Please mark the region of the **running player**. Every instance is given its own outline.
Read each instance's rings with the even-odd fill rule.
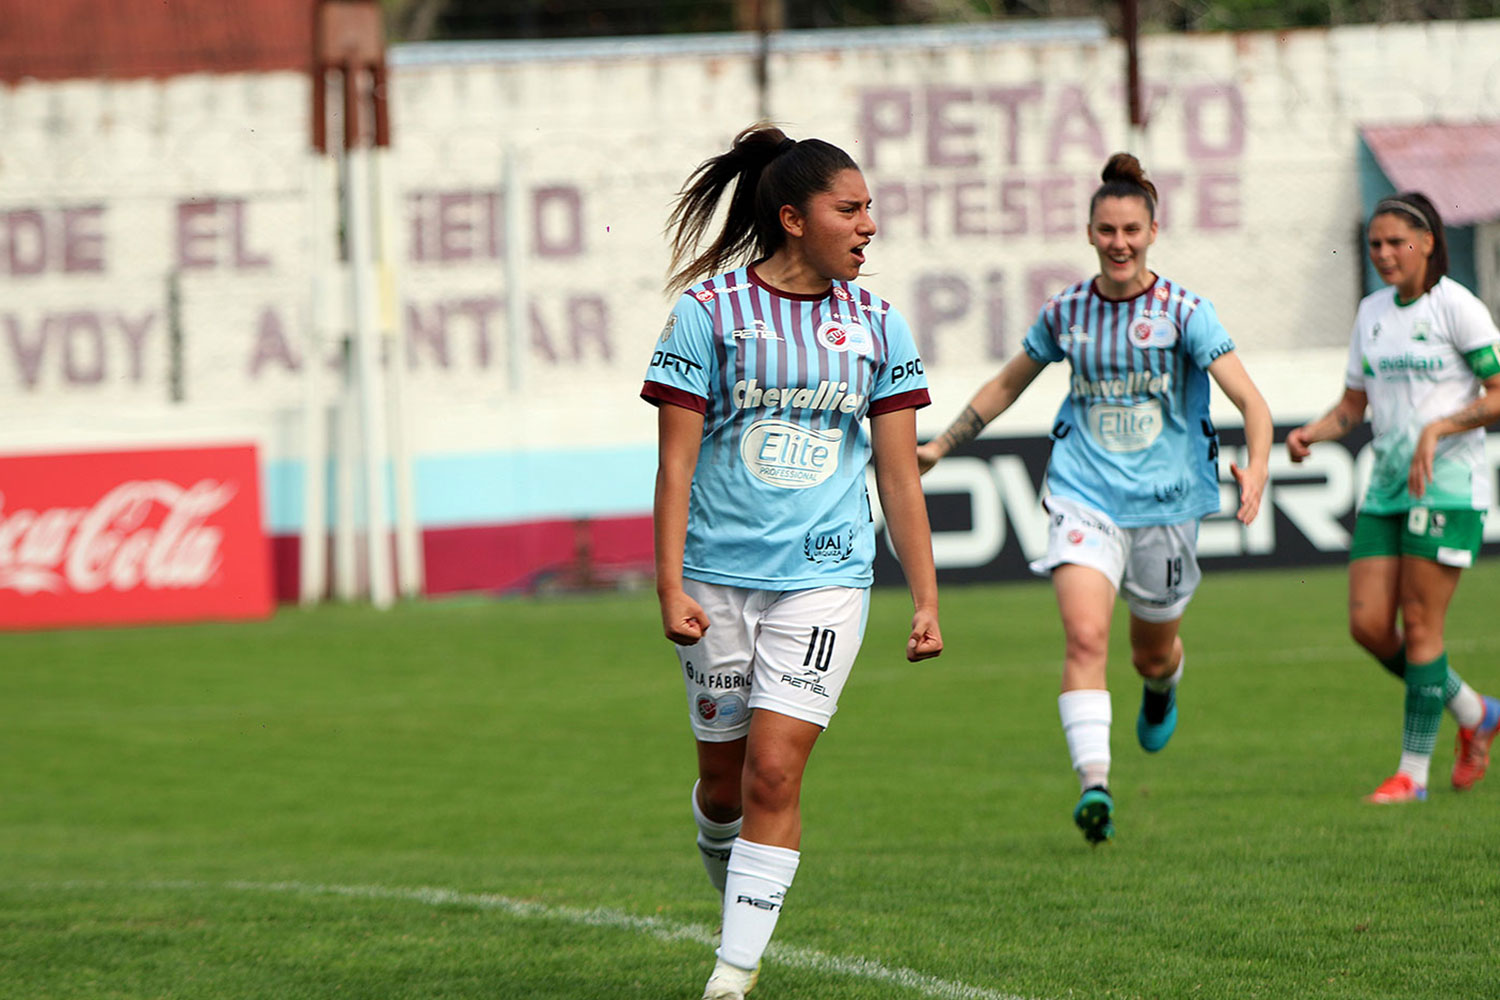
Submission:
[[[1092,845],[1113,837],[1115,803],[1109,789],[1111,704],[1106,678],[1107,643],[1117,594],[1123,588],[1129,611],[1132,664],[1145,681],[1136,734],[1146,752],[1165,748],[1178,721],[1176,693],[1184,662],[1179,623],[1201,577],[1196,552],[1199,519],[1220,509],[1217,434],[1209,418],[1210,375],[1243,415],[1248,451],[1247,468],[1230,465],[1240,489],[1239,521],[1249,524],[1257,514],[1267,475],[1272,426],[1268,408],[1234,351],[1233,343],[1209,301],[1148,269],[1147,251],[1157,235],[1156,190],[1133,155],[1118,152],[1107,163],[1091,203],[1086,236],[1097,253],[1100,273],[1057,294],[1044,305],[1017,355],[975,394],[966,410],[941,436],[918,449],[923,472],[1001,415],[1051,362],[1069,362],[1072,387],[1057,415],[1043,501],[1050,518],[1048,552],[1030,568],[1052,579],[1066,640],[1059,710],[1065,739],[1082,791],[1072,818]]]
[[[1352,332],[1343,396],[1328,414],[1289,433],[1286,444],[1292,461],[1301,462],[1314,442],[1342,437],[1370,412],[1375,460],[1370,482],[1357,515],[1349,562],[1349,621],[1352,637],[1406,686],[1402,750],[1397,772],[1365,799],[1378,805],[1426,799],[1430,763],[1444,704],[1460,725],[1451,782],[1455,789],[1468,789],[1484,775],[1500,718],[1500,700],[1478,695],[1449,666],[1444,637],[1445,617],[1462,569],[1471,565],[1482,541],[1483,518],[1491,502],[1490,471],[1484,457],[1484,427],[1500,416],[1500,333],[1483,302],[1447,275],[1448,257],[1442,221],[1430,199],[1415,191],[1380,200],[1367,227],[1370,258],[1386,286],[1361,300]]]
[[[702,163],[685,184],[672,215],[674,288],[684,288],[656,344],[641,395],[658,407],[659,458],[654,509],[657,587],[665,636],[677,644],[700,773],[691,798],[698,843],[710,880],[723,896],[722,940],[703,1000],[739,1000],[751,988],[799,862],[801,781],[813,744],[832,718],[864,635],[875,542],[865,473],[872,454],[880,503],[916,606],[905,655],[916,662],[942,650],[930,532],[916,462],[915,408],[929,403],[926,378],[909,327],[892,305],[853,283],[875,230],[864,176],[845,151],[815,138],[795,142],[774,126],[758,125],[740,132],[728,151]],[[733,184],[725,220],[711,246],[693,257],[724,193]]]

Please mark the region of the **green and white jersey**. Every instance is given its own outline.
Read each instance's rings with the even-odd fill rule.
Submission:
[[[1439,440],[1434,462],[1434,480],[1421,498],[1412,498],[1406,484],[1415,443],[1426,424],[1459,411],[1480,397],[1482,380],[1500,371],[1500,334],[1486,306],[1463,286],[1446,277],[1411,304],[1398,304],[1393,286],[1366,296],[1359,305],[1351,339],[1345,385],[1367,394],[1370,406],[1375,462],[1361,509],[1374,514],[1400,513],[1414,507],[1487,510],[1491,503],[1490,477],[1484,458],[1484,431],[1478,428]]]

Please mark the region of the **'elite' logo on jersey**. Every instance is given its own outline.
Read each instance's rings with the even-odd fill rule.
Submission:
[[[773,419],[757,421],[744,431],[740,448],[741,457],[750,473],[766,484],[788,489],[807,489],[827,481],[837,469],[839,461],[839,445],[844,435],[842,429],[818,430],[783,421]]]
[[[1145,450],[1160,436],[1163,426],[1163,417],[1160,402],[1154,398],[1142,403],[1131,405],[1094,404],[1088,411],[1088,422],[1091,435],[1107,452],[1126,453]]]

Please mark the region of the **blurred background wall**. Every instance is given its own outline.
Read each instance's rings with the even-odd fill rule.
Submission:
[[[1443,150],[1434,195],[1451,220],[1456,276],[1497,305],[1495,207],[1451,180],[1500,123],[1500,20],[1444,21],[1226,33],[1147,33],[1139,43],[1145,128],[1131,128],[1125,109],[1125,42],[1105,20],[1083,17],[934,25],[598,38],[421,42],[389,50],[393,256],[381,278],[384,360],[405,374],[399,425],[408,440],[428,592],[614,582],[649,572],[655,414],[636,394],[673,294],[663,288],[667,251],[662,229],[673,194],[694,166],[764,114],[798,137],[819,136],[849,149],[868,175],[879,229],[863,283],[905,312],[918,335],[936,403],[918,416],[924,435],[943,428],[983,377],[1013,353],[1044,296],[1094,270],[1083,232],[1088,198],[1111,151],[1135,150],[1163,193],[1153,266],[1213,300],[1282,425],[1319,413],[1337,398],[1353,307],[1366,288],[1360,225],[1369,205],[1416,169],[1397,128],[1421,127],[1417,151]],[[315,223],[338,200],[339,167],[321,172],[310,149],[312,2],[265,0],[228,16],[218,4],[173,1],[155,21],[124,3],[9,2],[0,49],[0,444],[11,453],[237,440],[257,444],[278,595],[294,597],[308,477],[328,479],[328,526],[334,524],[336,461],[306,463],[309,404],[340,450],[351,316],[341,284],[348,255],[336,213]],[[1066,382],[1050,370],[996,433],[1044,434]],[[311,365],[334,390],[310,404],[306,386]]]

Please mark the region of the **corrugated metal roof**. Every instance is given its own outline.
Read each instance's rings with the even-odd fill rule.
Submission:
[[[1445,224],[1456,227],[1500,220],[1500,122],[1364,127],[1360,133],[1385,174],[1398,190],[1417,190],[1427,195],[1441,211]]]
[[[160,77],[199,72],[234,72],[302,69],[311,64],[314,0],[258,0],[228,4],[221,0],[174,0],[148,3],[143,0],[5,0],[0,22],[0,81]]]

